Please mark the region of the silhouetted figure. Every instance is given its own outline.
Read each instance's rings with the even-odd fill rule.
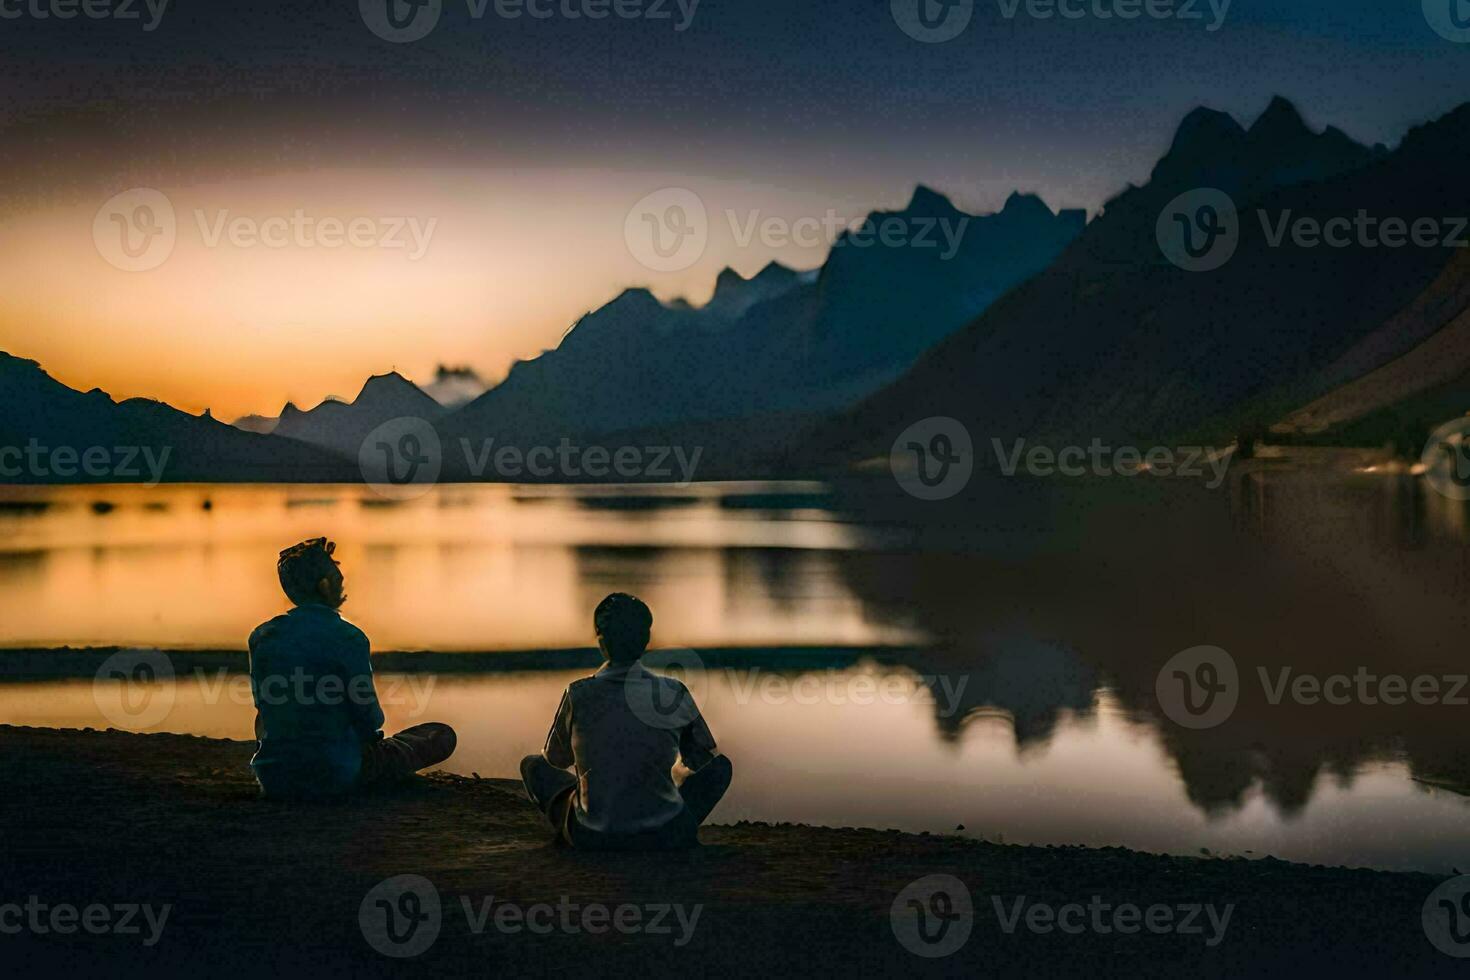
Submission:
[[[697,830],[726,792],[733,774],[729,759],[717,753],[715,742],[688,689],[676,679],[649,673],[640,661],[650,639],[652,616],[646,604],[631,595],[616,592],[600,602],[593,616],[600,649],[609,662],[594,675],[573,682],[564,693],[542,754],[524,758],[520,769],[529,798],[543,810],[562,842],[581,849],[622,850],[677,848],[697,845]],[[676,760],[693,772],[676,787],[672,773]]]
[[[281,587],[296,607],[254,629],[249,639],[251,687],[256,709],[258,749],[251,764],[264,795],[271,797],[321,797],[400,780],[450,757],[457,743],[452,727],[435,723],[420,724],[385,739],[381,729],[384,719],[374,686],[369,641],[361,630],[344,620],[337,611],[345,600],[344,579],[334,555],[335,544],[317,537],[280,552],[277,569]]]

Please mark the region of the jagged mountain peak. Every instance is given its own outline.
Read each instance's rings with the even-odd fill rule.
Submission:
[[[1200,146],[1213,147],[1238,141],[1246,135],[1246,131],[1234,117],[1225,112],[1201,106],[1188,113],[1177,128],[1170,148],[1165,158],[1187,153]]]
[[[1268,107],[1251,126],[1248,134],[1254,138],[1284,139],[1297,138],[1303,135],[1310,135],[1312,131],[1294,104],[1280,95],[1273,97]]]
[[[949,197],[923,184],[918,184],[915,188],[909,202],[903,210],[904,214],[928,216],[940,216],[957,215],[961,213],[954,205]]]
[[[1051,218],[1057,215],[1038,195],[1017,191],[1013,191],[1008,197],[1002,208],[1001,213],[1013,216],[1034,216],[1044,218]]]

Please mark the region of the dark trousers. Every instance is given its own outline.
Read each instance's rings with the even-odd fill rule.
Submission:
[[[524,757],[520,767],[524,786],[529,798],[543,813],[562,841],[580,849],[613,850],[665,849],[697,845],[697,830],[726,793],[732,780],[733,768],[727,756],[717,756],[701,769],[690,774],[678,788],[686,808],[681,816],[665,828],[640,834],[620,835],[602,833],[582,827],[575,817],[577,780],[572,772],[554,767],[540,754]]]
[[[371,786],[388,784],[402,780],[421,770],[445,761],[452,755],[457,743],[457,736],[450,726],[440,723],[426,723],[411,727],[379,741],[364,744],[362,769],[359,778],[360,785]]]

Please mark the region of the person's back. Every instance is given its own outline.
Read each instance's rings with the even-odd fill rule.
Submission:
[[[256,732],[259,747],[251,765],[266,793],[291,794],[337,791],[351,786],[359,777],[363,743],[378,739],[384,716],[373,693],[369,642],[364,634],[325,604],[301,605],[259,626],[249,638],[251,683],[257,709]]]
[[[565,696],[569,724],[555,726],[544,755],[559,768],[574,768],[579,783],[578,818],[584,827],[603,832],[636,833],[663,827],[678,817],[685,804],[671,774],[678,760],[691,770],[701,770],[714,756],[715,742],[685,686],[676,679],[653,674],[638,663],[611,665],[570,685]],[[572,736],[567,744],[563,733],[569,729]]]
[[[250,763],[264,796],[289,798],[333,795],[359,787],[396,781],[450,757],[457,742],[451,727],[437,723],[419,724],[386,739],[381,729],[385,719],[374,689],[369,638],[337,613],[346,599],[343,576],[333,554],[336,547],[324,537],[302,542],[281,552],[277,564],[278,581],[295,608],[258,626],[249,637],[251,687],[256,709],[257,752]]]
[[[729,759],[717,754],[715,741],[690,693],[680,681],[648,672],[639,660],[649,641],[652,617],[646,606],[637,598],[617,592],[603,600],[594,616],[599,645],[609,662],[594,675],[574,682],[565,690],[542,754],[523,759],[521,770],[528,796],[541,808],[561,839],[578,847],[601,848],[686,846],[697,842],[695,831],[722,797],[732,779]],[[672,772],[677,761],[692,772],[676,787]]]

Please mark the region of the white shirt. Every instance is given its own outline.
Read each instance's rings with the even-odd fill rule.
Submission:
[[[578,784],[576,816],[580,823],[591,830],[614,834],[635,833],[657,829],[679,816],[685,806],[671,775],[676,759],[695,772],[713,759],[717,745],[690,692],[679,679],[653,674],[636,661],[630,664],[607,664],[594,675],[572,682],[564,693],[543,752],[548,762],[561,769],[575,768]]]

